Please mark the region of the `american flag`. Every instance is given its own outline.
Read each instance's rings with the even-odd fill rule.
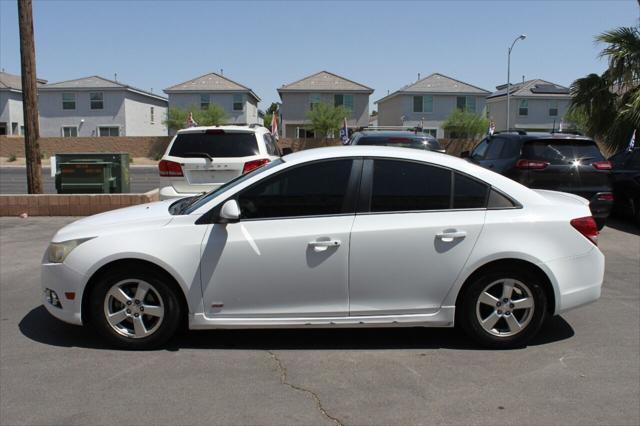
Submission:
[[[277,110],[272,113],[271,128],[271,133],[273,137],[278,138],[278,114]]]
[[[193,115],[191,111],[186,121],[186,126],[187,128],[199,126],[198,125],[193,118]]]

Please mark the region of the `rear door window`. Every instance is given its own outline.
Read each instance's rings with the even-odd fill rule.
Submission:
[[[460,209],[483,208],[486,206],[488,187],[487,185],[477,180],[455,172],[454,185],[453,209]]]
[[[203,153],[215,158],[242,157],[258,155],[259,150],[256,138],[254,133],[230,132],[225,132],[221,130],[217,131],[178,134],[170,150],[169,155],[183,158],[202,157]]]
[[[371,201],[371,212],[418,211],[448,209],[450,205],[451,191],[451,170],[407,161],[391,160],[375,160],[374,165]]]
[[[590,164],[596,161],[605,160],[594,141],[583,140],[547,140],[541,139],[527,142],[523,148],[523,158],[534,160],[539,160],[548,162],[555,165],[562,165],[571,163],[576,160],[580,160],[584,163]]]
[[[501,158],[501,154],[504,144],[504,139],[500,138],[494,138],[489,141],[489,145],[488,149],[484,158],[486,160],[495,160]]]
[[[471,154],[471,158],[475,160],[480,160],[484,159],[488,146],[488,140],[484,139],[474,148]]]

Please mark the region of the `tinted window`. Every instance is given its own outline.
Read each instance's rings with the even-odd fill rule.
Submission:
[[[627,168],[636,170],[640,170],[640,150],[636,149],[631,155],[631,156],[627,162],[626,165]]]
[[[173,156],[186,158],[193,157],[195,153],[205,153],[214,158],[235,157],[241,157],[257,155],[259,151],[256,138],[254,133],[224,133],[184,133],[177,136],[168,155]]]
[[[459,209],[476,208],[484,208],[486,204],[488,186],[481,182],[457,173],[455,173],[454,194],[454,201],[453,208]]]
[[[504,139],[500,138],[494,138],[490,140],[488,149],[484,159],[489,160],[494,160],[500,158],[501,153],[504,145]]]
[[[489,199],[487,205],[488,208],[507,208],[516,207],[514,203],[508,198],[493,189],[489,193]]]
[[[375,160],[374,166],[371,205],[371,212],[425,210],[448,209],[450,204],[451,182],[451,171],[433,166],[429,166],[411,162],[388,160]]]
[[[504,143],[500,157],[505,159],[510,158],[516,158],[520,156],[521,144],[519,141],[506,139]]]
[[[570,163],[577,159],[581,159],[588,163],[596,161],[600,161],[604,159],[595,143],[591,141],[565,140],[534,140],[526,143],[523,148],[523,157],[527,159],[547,161],[552,164],[565,164]]]
[[[474,149],[471,156],[473,159],[478,160],[483,159],[488,147],[488,142],[486,138],[485,140],[481,141]]]
[[[268,178],[240,194],[238,199],[243,219],[301,216],[326,215],[344,213],[345,198],[353,160],[334,160],[321,162],[300,166]]]
[[[264,136],[265,146],[268,154],[273,156],[277,156],[281,155],[278,147],[277,144],[273,138],[271,134],[264,134]]]
[[[440,149],[440,145],[437,141],[424,138],[397,137],[375,136],[363,136],[358,139],[356,143],[358,145],[392,146],[397,147],[402,147],[426,150],[433,150]]]

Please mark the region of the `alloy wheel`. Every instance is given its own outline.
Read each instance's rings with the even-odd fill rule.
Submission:
[[[476,304],[476,317],[481,327],[488,333],[497,337],[510,337],[518,334],[524,330],[531,320],[535,309],[535,304],[532,292],[527,285],[520,281],[513,279],[500,279],[488,284],[479,295]]]
[[[110,327],[119,334],[126,337],[139,339],[150,336],[160,327],[165,315],[164,303],[159,293],[152,285],[145,281],[136,279],[118,281],[107,291],[104,302],[104,314]]]

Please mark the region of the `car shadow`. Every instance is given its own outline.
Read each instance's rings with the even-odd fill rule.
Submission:
[[[177,351],[181,349],[268,350],[352,350],[437,349],[442,348],[464,350],[484,350],[457,329],[412,327],[408,328],[375,328],[298,329],[221,330],[199,331],[190,331],[182,333],[172,340],[164,350]],[[42,305],[28,313],[19,323],[19,329],[24,336],[34,341],[47,345],[63,347],[77,347],[97,349],[112,349],[87,327],[74,326],[53,318]],[[547,320],[529,346],[539,346],[571,338],[574,334],[573,328],[559,315]]]
[[[611,216],[607,218],[605,226],[624,232],[634,235],[640,235],[640,226],[634,223],[633,219],[629,218],[623,217],[617,215],[615,216]]]

